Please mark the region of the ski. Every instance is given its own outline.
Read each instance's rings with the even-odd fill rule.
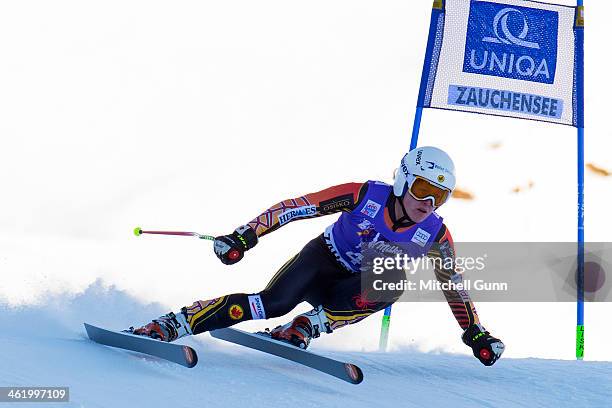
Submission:
[[[210,333],[213,337],[250,348],[268,353],[312,368],[353,384],[358,384],[362,382],[363,378],[362,370],[357,366],[353,364],[343,362],[311,352],[283,342],[271,339],[264,334],[255,334],[232,328],[225,328],[212,331]]]
[[[198,358],[194,349],[188,346],[160,341],[141,336],[120,332],[108,330],[85,323],[84,324],[85,328],[89,338],[95,342],[105,345],[146,354],[164,359],[189,368],[193,367],[198,363]]]

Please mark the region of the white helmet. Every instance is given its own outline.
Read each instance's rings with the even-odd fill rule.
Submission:
[[[395,196],[400,197],[408,191],[415,198],[419,200],[432,199],[436,208],[444,203],[450,196],[455,187],[455,171],[453,162],[446,152],[438,148],[429,146],[423,146],[415,149],[406,154],[403,158],[399,168],[396,173],[393,190]],[[419,183],[415,183],[418,179]]]

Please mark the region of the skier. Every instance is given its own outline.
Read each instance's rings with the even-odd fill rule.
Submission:
[[[360,275],[363,257],[362,250],[368,243],[401,242],[409,244],[405,250],[411,257],[426,256],[454,259],[454,246],[450,231],[434,211],[448,200],[455,186],[454,164],[446,152],[434,147],[419,147],[404,155],[392,186],[378,181],[342,184],[297,198],[285,200],[271,207],[230,234],[217,237],[214,242],[214,253],[226,266],[242,260],[245,252],[253,248],[263,236],[293,221],[342,212],[341,216],[320,235],[309,242],[300,252],[285,263],[261,292],[251,294],[235,293],[203,301],[197,301],[176,313],[168,313],[137,329],[132,333],[170,342],[181,337],[227,327],[243,321],[279,317],[288,313],[304,300],[315,308],[311,311],[297,316],[291,321],[268,332],[271,337],[304,348],[323,332],[330,333],[346,325],[355,323],[388,306],[396,299],[371,300],[362,290]],[[475,308],[466,291],[443,290],[444,294],[453,314],[463,331],[462,341],[473,350],[474,356],[487,366],[494,364],[504,351],[504,344],[488,332],[480,323]],[[440,282],[460,281],[462,277],[451,268],[436,266],[435,276]]]

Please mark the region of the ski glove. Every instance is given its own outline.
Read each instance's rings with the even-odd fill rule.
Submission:
[[[238,228],[231,234],[216,237],[214,241],[214,251],[216,255],[224,264],[228,265],[235,264],[243,258],[244,252],[254,247],[258,241],[257,235],[253,229],[247,225],[245,225]]]
[[[494,337],[479,324],[473,324],[465,330],[462,336],[462,339],[465,344],[472,348],[474,356],[479,359],[480,362],[486,366],[492,366],[501,356],[505,347],[502,341]]]

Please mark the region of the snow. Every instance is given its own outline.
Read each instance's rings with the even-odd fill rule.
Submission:
[[[461,331],[445,303],[405,303],[393,305],[389,354],[377,353],[380,313],[317,341],[315,349],[353,361],[364,368],[365,382],[356,387],[273,357],[228,345],[204,335],[188,340],[200,353],[201,363],[193,370],[92,344],[84,338],[83,322],[119,328],[142,323],[168,311],[228,293],[260,291],[281,265],[336,218],[332,216],[293,223],[265,237],[239,264],[226,268],[215,258],[210,243],[183,237],[133,237],[132,228],[192,230],[207,234],[226,234],[278,201],[346,182],[374,179],[388,181],[409,143],[432,1],[312,0],[307,3],[287,0],[186,1],[172,5],[160,0],[106,1],[103,7],[93,1],[0,2],[0,134],[3,142],[0,153],[0,385],[69,385],[75,406],[225,406],[286,402],[291,406],[439,405],[472,406],[609,406],[612,351],[609,303],[586,304],[585,362],[574,362],[576,305],[572,303],[477,303],[481,322],[508,345],[503,358],[492,368],[481,367],[460,340]],[[576,129],[524,121],[429,110],[424,112],[419,143],[440,146],[452,155],[458,171],[458,186],[474,195],[474,200],[452,200],[440,210],[457,242],[576,241]],[[586,85],[586,161],[611,170],[612,132],[609,122],[608,44],[611,2],[587,2]],[[612,178],[586,172],[586,241],[609,241]],[[268,322],[245,322],[239,327],[248,330],[284,323],[289,316]],[[532,188],[514,194],[513,188],[532,184]]]
[[[2,364],[0,386],[70,386],[70,402],[61,405],[75,407],[169,406],[191,408],[195,406],[251,406],[360,407],[383,406],[424,407],[463,406],[502,407],[606,407],[612,395],[612,363],[563,361],[539,359],[502,359],[493,367],[485,367],[469,356],[444,353],[422,353],[410,347],[388,353],[338,352],[313,344],[314,351],[357,364],[363,369],[365,377],[363,384],[352,385],[313,370],[279,358],[214,339],[206,334],[183,340],[198,351],[200,361],[195,368],[189,369],[158,359],[137,353],[105,347],[88,340],[82,325],[83,321],[120,329],[164,310],[157,304],[142,304],[125,293],[97,282],[80,295],[58,295],[50,298],[45,306],[0,307],[0,360]]]

